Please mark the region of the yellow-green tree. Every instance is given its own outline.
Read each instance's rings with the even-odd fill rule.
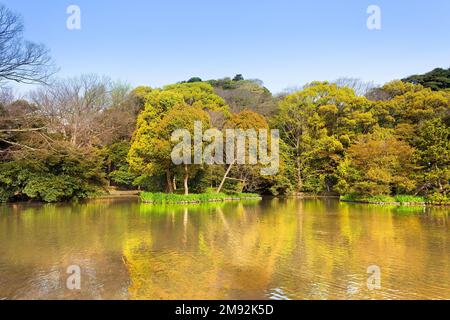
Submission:
[[[289,170],[293,176],[289,179],[295,182],[296,190],[317,192],[326,191],[331,191],[336,179],[334,173],[343,155],[345,149],[355,138],[359,134],[370,132],[376,122],[372,109],[374,103],[363,97],[356,96],[352,89],[339,86],[325,82],[316,82],[307,86],[302,90],[286,97],[280,102],[278,115],[273,119],[273,125],[280,130],[280,134],[286,146],[287,158],[292,160],[293,169]]]
[[[397,139],[391,130],[387,129],[377,129],[374,133],[360,136],[356,141],[348,150],[346,157],[340,164],[338,168],[339,181],[336,188],[343,194],[372,195],[385,195],[407,193],[413,191],[416,185],[413,179],[414,168],[414,149],[405,142]]]
[[[188,104],[180,104],[171,109],[162,120],[160,124],[160,128],[157,133],[157,138],[159,141],[161,149],[157,153],[161,161],[170,163],[172,151],[178,142],[171,141],[171,134],[177,130],[186,130],[186,133],[189,133],[191,152],[191,163],[184,163],[173,168],[173,171],[183,176],[184,193],[189,195],[189,179],[195,172],[195,171],[200,169],[199,164],[194,164],[193,157],[194,153],[192,141],[192,137],[194,136],[195,124],[196,122],[201,123],[202,129],[208,129],[210,126],[210,117],[207,112],[197,107],[186,105]],[[176,182],[175,180],[174,185],[175,187]]]
[[[228,107],[222,98],[216,95],[211,85],[204,83],[185,83],[167,86],[162,89],[144,90],[143,102],[145,100],[145,108],[139,115],[128,158],[131,170],[141,175],[141,178],[165,176],[166,192],[174,192],[174,177],[175,169],[170,156],[172,146],[170,142],[171,135],[167,128],[178,129],[185,128],[189,113],[193,112],[202,119],[207,115],[213,115],[219,119],[226,119],[229,115]],[[172,111],[181,117],[181,124],[175,121]],[[174,124],[179,124],[180,128],[175,128]]]

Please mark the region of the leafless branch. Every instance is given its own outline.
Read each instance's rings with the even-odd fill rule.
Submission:
[[[43,45],[27,41],[23,39],[23,32],[24,30],[23,23],[20,17],[2,5],[0,5],[0,81],[9,81],[32,84],[35,83],[46,83],[49,77],[54,74],[56,70],[50,57],[49,52]]]

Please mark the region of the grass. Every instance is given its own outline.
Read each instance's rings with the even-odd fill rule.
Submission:
[[[219,193],[220,194],[214,193],[192,194],[186,195],[174,194],[142,192],[140,195],[140,198],[143,202],[157,204],[197,203],[212,202],[217,202],[231,200],[236,200],[251,199],[260,198],[260,195],[256,194],[244,193],[231,194]]]
[[[428,200],[423,197],[407,195],[399,195],[395,197],[396,202],[405,203],[423,203],[428,202],[426,201]]]
[[[367,196],[361,196],[353,194],[349,194],[347,195],[341,196],[341,201],[355,202],[378,203],[383,203],[390,204],[394,203],[407,204],[423,204],[430,203],[430,201],[423,197],[417,196],[407,195],[385,196],[387,195]]]

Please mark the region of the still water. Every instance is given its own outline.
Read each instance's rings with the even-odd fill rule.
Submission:
[[[137,199],[93,200],[87,203],[46,205],[20,204],[0,206],[0,299],[450,299],[450,218],[448,209],[428,208],[398,208],[340,203],[336,200],[267,199],[254,202],[165,207],[140,204]],[[67,267],[78,265],[81,271],[81,290],[67,290]],[[376,265],[381,269],[381,288],[369,291],[367,268]]]

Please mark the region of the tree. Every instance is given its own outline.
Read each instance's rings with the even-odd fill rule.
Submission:
[[[243,78],[242,74],[238,74],[231,80],[235,82],[242,81],[244,80],[244,76]]]
[[[449,117],[450,105],[450,94],[442,91],[433,91],[428,88],[424,88],[420,86],[420,88],[413,91],[410,91],[398,96],[394,97],[391,102],[396,106],[398,114],[398,120],[409,123],[416,124],[437,117],[445,119]]]
[[[373,113],[378,119],[380,125],[392,127],[396,123],[408,123],[412,125],[416,125],[423,121],[438,117],[443,119],[446,123],[450,117],[450,93],[445,91],[433,91],[429,88],[425,88],[421,85],[417,85],[412,83],[399,81],[392,81],[373,91],[368,94],[368,98],[375,101],[376,112]]]
[[[441,68],[437,68],[425,74],[413,75],[408,77],[402,80],[402,81],[411,83],[415,84],[419,84],[427,88],[437,91],[446,89],[450,89],[450,68],[446,69]]]
[[[347,77],[336,79],[333,83],[340,87],[345,87],[350,88],[354,91],[357,96],[364,96],[371,90],[375,88],[375,86],[373,82],[365,82],[360,79]]]
[[[170,142],[171,132],[166,128],[180,129],[184,128],[189,117],[186,113],[191,111],[195,115],[203,119],[204,113],[208,114],[210,123],[213,114],[217,119],[226,119],[229,115],[228,107],[223,99],[215,94],[211,85],[203,82],[187,83],[170,85],[160,89],[154,90],[145,97],[146,102],[144,110],[139,115],[128,158],[131,170],[138,175],[152,177],[165,174],[166,192],[173,192],[176,178],[176,174],[180,175],[172,163],[170,155],[173,147]],[[175,115],[180,116],[180,123],[176,122]],[[178,124],[180,128],[175,128],[174,123]]]
[[[23,151],[36,150],[47,147],[47,143],[44,136],[44,132],[45,126],[42,118],[37,115],[35,106],[24,100],[14,100],[14,97],[10,97],[8,101],[3,101],[0,116],[0,159],[7,160],[12,158],[15,154],[19,154]]]
[[[337,170],[339,179],[337,189],[344,194],[348,193],[363,196],[367,196],[399,194],[412,191],[415,187],[415,183],[413,179],[413,175],[415,167],[413,158],[415,150],[405,142],[398,140],[390,129],[378,129],[373,133],[360,136],[350,147],[345,158],[340,164]]]
[[[251,110],[266,116],[271,116],[276,112],[277,106],[277,102],[268,89],[264,87],[258,80],[243,80],[237,83],[233,82],[222,82],[218,79],[216,82],[212,82],[215,93],[224,99],[230,107],[232,112],[237,113],[247,109],[247,110]]]
[[[125,141],[130,141],[135,129],[136,122],[138,114],[144,108],[136,95],[135,91],[132,91],[129,85],[124,83],[116,82],[111,85],[107,94],[109,97],[109,104],[100,119],[99,124],[100,127],[104,128],[103,133],[99,136],[100,144],[102,145]]]
[[[265,118],[257,113],[249,110],[245,110],[239,113],[234,114],[227,120],[224,126],[224,129],[239,129],[244,131],[253,130],[257,134],[259,130],[265,129],[268,130],[269,126]],[[221,182],[217,190],[217,194],[221,192],[227,179],[230,179],[229,176],[232,171],[233,167],[237,167],[233,175],[236,178],[231,178],[240,182],[240,190],[234,190],[237,191],[241,191],[253,182],[256,186],[261,175],[256,171],[260,169],[260,167],[256,165],[238,165],[235,159],[235,163],[229,163]],[[248,160],[249,154],[248,143],[246,143],[246,157]],[[236,160],[236,155],[233,156]]]
[[[146,102],[146,97],[151,93],[153,89],[151,87],[145,86],[140,86],[131,91],[131,95],[135,102],[138,107],[137,114],[138,115],[145,107]]]
[[[38,108],[38,112],[46,121],[46,126],[50,131],[59,133],[65,139],[69,140],[72,145],[76,147],[80,147],[97,142],[99,135],[103,134],[104,130],[99,125],[100,118],[109,105],[108,97],[109,85],[110,87],[109,79],[102,79],[95,75],[84,75],[77,78],[73,78],[55,81],[51,86],[41,88],[32,93],[32,99]]]
[[[157,161],[169,164],[171,161],[171,153],[177,143],[171,141],[171,134],[177,130],[184,129],[190,134],[190,138],[194,136],[194,126],[195,122],[200,122],[203,129],[208,129],[210,126],[210,118],[208,113],[200,108],[183,104],[174,106],[162,120],[160,124],[160,129],[157,134],[158,148],[161,149],[154,153],[158,157]],[[198,165],[185,163],[182,166],[182,173],[180,173],[180,166],[174,169],[181,175],[183,175],[183,183],[185,196],[189,194],[189,178],[199,169]],[[194,154],[192,150],[190,154]]]
[[[366,95],[368,99],[375,101],[380,101],[378,100],[384,101],[393,99],[394,97],[403,95],[409,92],[416,92],[422,90],[423,88],[422,86],[398,80],[394,80],[385,84],[381,87],[376,87],[370,90]]]
[[[215,93],[213,87],[209,83],[201,82],[196,82],[194,83],[176,84],[165,86],[163,91],[175,93],[181,96],[185,103],[202,109],[208,112],[220,112],[227,116],[229,115],[229,108],[224,100],[219,96]]]
[[[43,119],[47,130],[56,133],[76,147],[81,147],[91,145],[105,145],[121,139],[131,137],[139,108],[139,106],[130,94],[130,88],[126,85],[118,83],[114,84],[108,79],[91,74],[73,78],[57,80],[52,85],[41,88],[32,93],[32,100],[37,109],[36,113]]]
[[[105,182],[102,170],[102,162],[97,149],[91,148],[80,150],[64,143],[60,143],[49,150],[26,150],[20,155],[6,162],[0,162],[0,202],[20,200],[34,200],[48,202],[54,202],[85,198],[103,189]]]
[[[364,97],[357,97],[351,88],[339,87],[335,84],[317,82],[306,86],[303,90],[287,96],[280,102],[278,114],[273,118],[273,126],[280,129],[281,138],[286,145],[287,158],[291,159],[295,162],[294,167],[286,171],[293,173],[289,180],[296,181],[297,191],[309,191],[313,192],[332,191],[333,187],[336,182],[335,171],[344,153],[344,149],[355,139],[358,134],[369,132],[377,122],[372,110],[373,104]]]
[[[187,82],[189,83],[202,82],[202,79],[199,77],[194,77],[190,78]]]
[[[45,47],[23,39],[24,26],[20,17],[2,5],[0,5],[0,81],[12,81],[22,83],[45,83],[49,77],[54,73],[53,65],[48,51]]]
[[[421,169],[416,176],[418,183],[418,188],[416,193],[427,194],[438,193],[446,196],[450,190],[450,129],[440,118],[436,118],[424,122],[420,124],[415,133],[411,136],[412,144],[416,149],[416,153],[417,161]]]
[[[158,134],[160,130],[160,123],[169,110],[173,108],[175,105],[184,103],[183,96],[173,91],[154,90],[145,97],[146,101],[145,108],[138,117],[136,128],[128,155],[128,160],[131,170],[138,175],[149,177],[164,173],[166,177],[166,191],[173,192],[173,185],[171,168],[172,166],[170,161],[160,161],[160,157],[166,160],[171,151],[162,149],[162,143],[167,148],[168,137],[165,137],[165,141],[160,141]]]

